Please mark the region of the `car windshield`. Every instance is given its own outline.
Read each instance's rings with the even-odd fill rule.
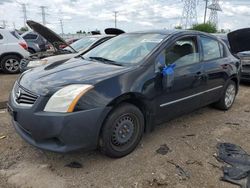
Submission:
[[[83,57],[87,59],[91,59],[104,62],[111,63],[111,62],[116,63],[122,65],[126,65],[137,64],[153,50],[166,36],[167,35],[157,34],[150,34],[134,33],[132,34],[123,34],[108,41],[91,50],[90,52],[86,53]]]
[[[78,40],[70,45],[72,48],[78,52],[83,50],[89,47],[100,38],[98,37],[85,37],[83,38],[79,40]],[[73,50],[69,47],[67,47],[63,49],[71,51]]]

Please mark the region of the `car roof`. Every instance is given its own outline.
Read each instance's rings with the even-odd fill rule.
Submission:
[[[199,31],[191,30],[174,29],[169,29],[171,30],[165,29],[161,29],[163,30],[150,30],[142,31],[130,32],[132,33],[145,34],[149,33],[148,34],[152,33],[165,35],[169,36],[170,35],[176,35],[193,34],[197,34],[204,35],[217,39],[217,37],[212,35],[211,34]]]
[[[94,38],[98,38],[111,37],[116,36],[114,35],[106,34],[103,34],[99,35],[88,35],[84,37]]]

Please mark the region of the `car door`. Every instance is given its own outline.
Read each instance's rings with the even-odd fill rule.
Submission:
[[[161,92],[157,100],[158,109],[157,118],[157,123],[173,118],[181,114],[189,112],[197,108],[201,105],[201,97],[200,95],[204,88],[204,81],[203,77],[204,73],[203,64],[200,60],[201,55],[200,52],[200,44],[198,43],[197,36],[187,36],[176,39],[169,47],[162,50],[162,52],[157,56],[156,61],[156,74],[162,78],[162,87]],[[162,76],[162,66],[165,66],[165,70],[169,67],[173,69],[172,74]]]
[[[202,97],[203,105],[206,105],[216,101],[218,101],[219,97],[220,97],[223,90],[223,87],[230,74],[228,73],[231,69],[230,65],[231,61],[231,58],[229,58],[224,54],[224,50],[225,46],[219,41],[215,38],[209,37],[210,36],[200,35],[200,40],[202,48],[202,59],[204,66],[204,70],[206,77],[206,83],[204,93]]]

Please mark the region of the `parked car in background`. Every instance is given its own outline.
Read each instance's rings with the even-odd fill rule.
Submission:
[[[10,30],[0,28],[0,69],[4,71],[5,73],[9,73],[13,74],[14,73],[18,73],[20,69],[19,66],[21,59],[29,57],[30,54],[27,50],[28,48],[27,44],[23,38],[15,31],[8,31]]]
[[[249,82],[250,80],[250,52],[248,48],[248,44],[250,43],[250,30],[247,28],[243,28],[245,29],[240,29],[232,32],[227,35],[228,34],[216,34],[216,36],[223,40],[226,43],[233,55],[240,59],[241,61],[242,66],[240,76],[241,81],[245,81]],[[235,46],[231,47],[230,43],[235,43],[236,41],[241,44],[246,44],[244,45]]]
[[[67,44],[68,45],[61,44],[63,45],[58,46],[62,49],[75,42],[81,38],[70,38],[72,39],[67,39],[65,40]]]
[[[28,46],[28,51],[32,54],[39,52],[42,52],[47,50],[48,48],[48,42],[41,36],[37,33],[32,31],[28,31],[26,32],[21,35],[26,42],[27,42]]]
[[[124,31],[118,29],[114,29],[110,28],[105,30],[106,34],[107,35],[92,35],[84,37],[83,38],[78,40],[70,45],[67,45],[67,42],[65,41],[58,35],[46,27],[38,23],[32,21],[28,21],[27,23],[30,27],[31,28],[38,33],[48,40],[57,50],[56,52],[41,58],[40,54],[34,54],[29,57],[30,58],[23,59],[20,65],[21,72],[22,71],[23,71],[43,65],[50,63],[67,61],[71,58],[81,55],[86,52],[92,49],[102,43],[124,32]],[[68,46],[62,49],[59,47],[63,44]]]
[[[157,30],[122,34],[105,42],[86,53],[81,58],[73,59],[63,63],[53,63],[24,72],[14,85],[9,102],[9,111],[12,117],[12,122],[19,135],[29,143],[39,148],[59,152],[66,152],[82,148],[87,149],[99,148],[105,154],[111,157],[122,157],[133,151],[140,141],[144,132],[151,131],[155,125],[207,105],[212,104],[221,110],[229,110],[232,106],[239,88],[239,77],[240,61],[232,55],[223,41],[214,36],[205,33],[194,31],[170,30]],[[241,45],[235,41],[230,45]],[[248,46],[250,50],[250,42]]]

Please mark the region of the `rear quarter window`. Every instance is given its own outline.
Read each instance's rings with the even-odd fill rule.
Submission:
[[[214,39],[207,37],[203,37],[202,35],[201,39],[201,43],[202,43],[204,59],[205,61],[214,59],[221,58],[222,56],[221,52],[221,48],[218,41]]]
[[[29,40],[33,40],[37,39],[38,36],[35,34],[28,34],[24,36],[23,37],[23,38]]]
[[[21,38],[21,37],[16,31],[12,31],[10,32],[16,39],[20,40]]]
[[[1,39],[2,41],[3,37],[0,33],[0,41]]]

